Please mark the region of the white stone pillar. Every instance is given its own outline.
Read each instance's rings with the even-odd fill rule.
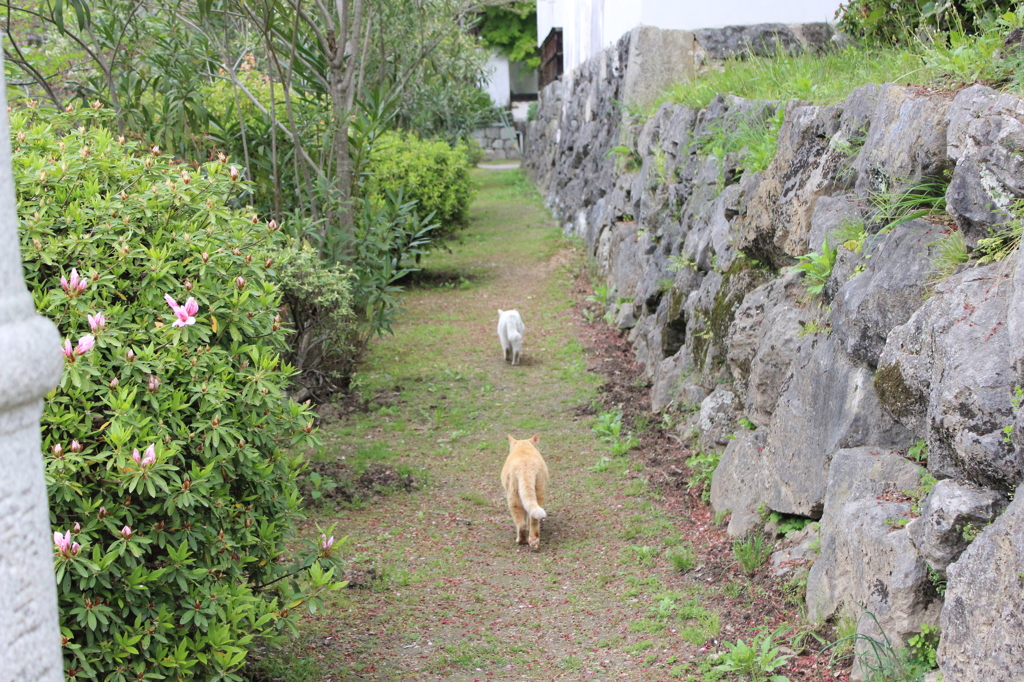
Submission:
[[[0,682],[63,680],[52,539],[41,449],[40,422],[44,395],[58,383],[63,367],[59,333],[51,322],[35,313],[33,300],[24,283],[17,230],[18,226],[11,160],[10,130],[4,82],[0,80]],[[0,51],[0,79],[3,73],[2,55]]]

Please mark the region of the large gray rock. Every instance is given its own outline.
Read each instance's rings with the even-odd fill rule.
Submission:
[[[1021,349],[1011,347],[1006,324],[1012,285],[1003,263],[966,270],[938,285],[930,299],[903,325],[890,331],[874,383],[888,412],[913,431],[928,438],[929,468],[938,477],[948,477],[1006,491],[1014,489],[1024,477],[1024,452],[1005,440],[1004,427],[1013,423],[1012,392],[1018,380],[1013,361]]]
[[[857,173],[856,189],[863,194],[901,191],[927,180],[940,178],[949,165],[946,155],[946,133],[948,122],[949,99],[929,96],[916,89],[888,84],[881,88],[866,138],[853,166]]]
[[[881,447],[905,447],[913,443],[913,435],[884,412],[872,385],[870,370],[851,361],[842,350],[838,341],[821,335],[804,336],[797,345],[792,370],[792,378],[779,400],[771,421],[765,451],[765,480],[768,491],[764,500],[772,510],[814,518],[821,516],[832,455],[838,450],[866,445]]]
[[[631,105],[645,106],[662,94],[666,89],[682,80],[692,79],[696,73],[692,55],[694,51],[694,34],[688,31],[660,29],[653,26],[639,26],[630,31],[629,53],[624,78],[623,101]]]
[[[777,23],[768,23],[746,26],[729,26],[718,29],[703,29],[695,31],[697,41],[704,54],[705,59],[719,61],[738,56],[769,56],[781,51],[792,54],[802,52],[806,50],[819,51],[827,48],[834,32],[830,26],[824,23],[793,26]]]
[[[983,86],[973,86],[958,93],[950,108],[950,127],[947,153],[957,161],[946,196],[946,209],[955,219],[968,244],[974,246],[980,238],[986,237],[993,226],[1004,224],[1012,218],[1011,204],[1024,196],[1024,103],[1013,95],[999,93]]]
[[[907,531],[918,552],[933,569],[945,574],[947,566],[958,558],[970,543],[970,535],[989,525],[1006,506],[1005,497],[1000,493],[946,479],[936,483],[931,492],[921,503],[921,516],[908,525]]]
[[[726,445],[736,426],[738,401],[735,394],[723,387],[718,387],[701,402],[696,425],[700,432],[700,440],[702,449],[709,450]]]
[[[933,266],[934,242],[942,235],[942,230],[922,220],[915,220],[900,225],[890,234],[869,240],[865,245],[865,270],[842,285],[833,299],[830,319],[833,337],[837,339],[851,357],[872,367],[876,367],[890,331],[897,326],[904,324],[924,301]]]
[[[731,512],[727,532],[733,536],[743,536],[761,523],[758,509],[767,494],[763,472],[766,429],[760,428],[754,431],[742,429],[736,433],[736,438],[731,440],[722,455],[712,478],[710,501],[713,509],[718,513]]]
[[[982,531],[956,562],[949,565],[945,602],[941,616],[942,637],[938,651],[938,660],[945,682],[1020,682],[1024,677],[1024,553],[1024,486],[1017,489],[1015,499],[1001,516]]]
[[[745,414],[752,422],[760,426],[768,426],[779,398],[789,381],[799,335],[809,314],[800,299],[804,294],[800,273],[792,272],[750,291],[737,310],[729,329],[727,359],[736,387],[744,398]]]
[[[922,469],[893,451],[862,447],[836,452],[829,472],[824,514],[820,522],[820,556],[811,568],[807,584],[807,615],[812,622],[822,622],[842,608],[858,618],[857,634],[881,640],[883,632],[897,646],[903,645],[911,634],[919,632],[923,623],[934,625],[938,620],[941,602],[929,579],[926,564],[918,555],[905,529],[896,529],[910,519],[911,504],[892,500],[902,490],[918,487]]]

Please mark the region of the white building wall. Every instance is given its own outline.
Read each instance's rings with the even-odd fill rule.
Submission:
[[[494,105],[500,107],[507,107],[510,103],[510,74],[508,57],[494,52],[489,58],[484,69],[489,73],[486,89]]]
[[[841,0],[787,0],[783,2],[771,2],[767,0],[538,0],[538,41],[543,42],[552,27],[563,27],[563,63],[565,72],[571,70],[617,40],[624,34],[639,25],[655,26],[659,28],[691,30],[763,23],[802,23],[832,21]]]

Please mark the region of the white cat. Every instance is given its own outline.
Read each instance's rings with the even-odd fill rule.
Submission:
[[[523,335],[525,328],[519,313],[515,310],[502,311],[498,310],[499,318],[497,331],[503,350],[503,359],[510,359],[513,366],[519,361],[523,340]]]

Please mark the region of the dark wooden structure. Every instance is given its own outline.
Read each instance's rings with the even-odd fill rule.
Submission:
[[[539,87],[542,88],[561,77],[563,71],[563,30],[559,26],[551,29],[541,46],[541,62],[539,78]]]

